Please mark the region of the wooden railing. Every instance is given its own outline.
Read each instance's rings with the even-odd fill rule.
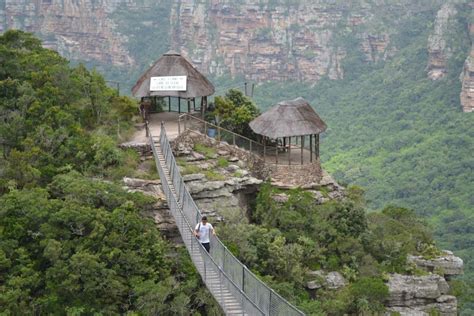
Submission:
[[[319,157],[319,137],[317,149],[313,151],[313,147],[312,138],[307,141],[302,139],[303,146],[298,146],[298,142],[291,144],[287,144],[281,145],[277,143],[270,143],[267,141],[262,143],[241,135],[217,125],[210,123],[189,113],[185,113],[179,116],[178,123],[178,134],[188,129],[196,131],[215,138],[219,141],[225,141],[230,144],[245,149],[258,155],[268,164],[301,164],[317,162]],[[295,159],[291,159],[291,153],[297,151],[301,151],[300,162]],[[306,150],[309,155],[309,161],[304,162],[304,154]],[[209,132],[212,128],[215,132],[215,135]],[[309,147],[304,145],[309,143]]]

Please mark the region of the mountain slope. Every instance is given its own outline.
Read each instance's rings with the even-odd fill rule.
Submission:
[[[325,80],[313,87],[296,83],[290,84],[265,84],[256,89],[256,101],[265,108],[278,101],[300,95],[308,99],[328,125],[328,130],[324,136],[321,149],[323,166],[340,181],[365,187],[370,206],[378,210],[389,203],[413,208],[421,215],[427,217],[434,226],[440,245],[453,250],[466,260],[466,280],[472,282],[474,266],[474,247],[468,240],[474,240],[474,199],[472,194],[474,179],[474,143],[473,116],[460,111],[458,105],[459,80],[455,72],[451,71],[444,79],[433,81],[426,78],[425,63],[428,53],[424,44],[428,33],[420,27],[418,33],[412,33],[411,42],[401,49],[391,61],[363,69],[355,63],[352,67],[363,71],[341,81]],[[462,58],[454,58],[449,61],[452,68],[463,64]]]

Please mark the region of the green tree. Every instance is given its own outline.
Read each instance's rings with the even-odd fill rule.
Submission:
[[[239,90],[235,89],[230,89],[224,97],[217,96],[215,99],[215,108],[214,113],[219,125],[236,133],[246,136],[250,136],[253,134],[248,125],[247,124],[260,114],[255,104]]]

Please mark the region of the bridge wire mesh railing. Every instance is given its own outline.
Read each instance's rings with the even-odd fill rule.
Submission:
[[[304,315],[304,314],[260,280],[243,264],[238,260],[216,236],[211,236],[210,253],[205,250],[193,234],[194,227],[201,219],[202,215],[194,200],[186,187],[181,175],[166,134],[165,128],[162,123],[159,141],[161,149],[175,193],[172,192],[164,171],[159,162],[153,136],[149,133],[149,138],[162,183],[163,190],[169,205],[170,210],[174,216],[183,240],[199,273],[215,298],[226,313],[225,291],[229,291],[242,308],[245,314],[252,315]],[[210,279],[210,275],[218,276],[217,280]]]

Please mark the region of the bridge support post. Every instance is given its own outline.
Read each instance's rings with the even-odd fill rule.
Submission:
[[[245,294],[245,267],[246,266],[242,265],[242,290]]]

